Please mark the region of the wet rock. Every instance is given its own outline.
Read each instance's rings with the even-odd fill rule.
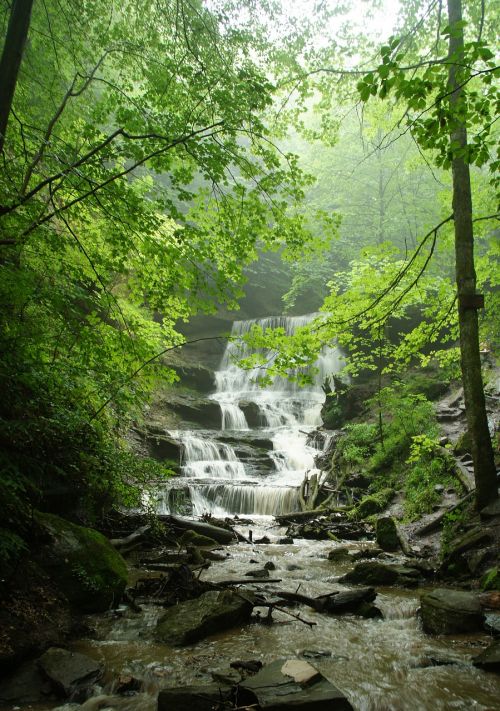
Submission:
[[[202,686],[187,686],[160,690],[158,698],[158,711],[194,711],[212,711],[225,701],[229,701],[231,692],[229,688],[217,683],[214,683]]]
[[[473,661],[474,666],[484,670],[493,672],[500,673],[500,641],[496,641],[477,656]]]
[[[353,559],[353,557],[349,548],[343,546],[332,549],[334,550],[329,551],[328,556],[328,560],[335,562],[347,562]]]
[[[172,465],[179,464],[181,457],[181,443],[165,433],[165,429],[161,427],[157,427],[153,425],[148,425],[143,428],[133,430],[132,435],[143,453],[147,456],[159,461],[167,461]]]
[[[20,666],[13,675],[0,681],[0,706],[6,705],[10,707],[21,704],[29,704],[39,702],[44,694],[46,681],[34,661],[30,661]]]
[[[425,594],[420,598],[421,608],[421,617],[424,631],[433,634],[450,634],[480,631],[483,627],[484,616],[477,595],[470,592],[440,588]]]
[[[90,613],[104,611],[113,605],[117,605],[125,589],[128,574],[127,565],[122,557],[104,536],[95,530],[75,525],[55,515],[37,512],[35,518],[40,531],[39,535],[43,544],[37,557],[40,563],[71,603],[81,611]]]
[[[379,517],[376,522],[375,531],[376,540],[378,545],[382,550],[392,552],[401,549],[396,522],[391,516],[386,516],[384,517]]]
[[[317,650],[304,650],[300,655],[306,659],[313,659],[330,658],[332,655],[331,651]]]
[[[286,565],[286,570],[292,572],[292,571],[301,570],[303,569],[302,566],[297,565],[297,564],[290,563]]]
[[[236,685],[242,681],[242,677],[240,673],[234,669],[219,669],[211,670],[211,675],[214,682],[222,685],[223,686],[232,686]]]
[[[189,644],[204,638],[209,635],[244,623],[249,620],[253,607],[253,599],[250,593],[238,594],[228,590],[222,591],[210,591],[193,600],[188,600],[168,609],[158,622],[155,635],[158,640],[174,646],[180,646]]]
[[[196,390],[201,393],[210,393],[215,391],[215,372],[201,365],[186,365],[174,365],[172,366],[178,375],[182,384],[187,387]]]
[[[241,671],[253,674],[257,673],[263,666],[263,663],[259,660],[236,660],[230,663],[231,668],[242,670]]]
[[[276,566],[274,562],[272,561],[268,561],[264,566],[265,569],[269,571],[273,571],[276,570]]]
[[[323,611],[335,614],[340,614],[348,612],[352,612],[356,613],[360,607],[362,603],[371,603],[376,597],[377,593],[373,587],[361,587],[353,589],[342,591],[327,598],[327,603]]]
[[[238,699],[240,705],[251,705],[257,703],[262,711],[289,711],[289,709],[302,709],[306,711],[322,711],[328,709],[332,711],[347,711],[353,708],[345,696],[316,670],[312,665],[305,661],[280,659],[266,666],[254,676],[246,680],[239,686]]]
[[[219,404],[214,400],[183,394],[185,395],[170,395],[168,401],[168,407],[184,420],[189,422],[198,424],[208,429],[220,429],[222,422],[221,410]]]
[[[278,543],[282,545],[289,545],[294,543],[294,539],[292,537],[288,536],[287,536],[280,539],[279,539]]]
[[[85,655],[60,648],[50,648],[36,661],[43,674],[48,678],[55,689],[67,696],[84,694],[93,684],[101,678],[104,670],[102,665],[98,662]]]
[[[114,692],[120,695],[128,695],[133,694],[140,691],[142,687],[143,682],[141,680],[131,676],[123,674],[118,677],[115,684]]]
[[[398,585],[406,587],[413,587],[417,585],[421,576],[420,572],[414,568],[405,565],[389,564],[378,561],[363,561],[356,564],[355,568],[339,579],[340,583],[361,583],[367,585]]]
[[[245,574],[245,576],[257,578],[268,578],[269,576],[269,571],[266,567],[261,569],[256,569],[249,571]]]
[[[270,544],[271,542],[271,540],[266,536],[264,536],[262,537],[253,541],[256,544]]]
[[[262,415],[259,406],[254,402],[246,400],[243,400],[238,403],[239,407],[244,414],[249,427],[252,428],[259,427],[265,424],[262,419]]]
[[[365,548],[357,551],[351,554],[351,560],[356,561],[376,558],[380,556],[383,551],[379,548],[371,547],[369,548]]]
[[[500,614],[492,613],[486,613],[485,617],[484,628],[488,633],[494,636],[500,636]]]

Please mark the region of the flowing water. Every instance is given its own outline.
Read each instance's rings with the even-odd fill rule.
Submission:
[[[200,515],[207,512],[220,516],[242,514],[267,516],[293,510],[298,507],[298,488],[307,472],[316,473],[315,457],[327,443],[326,438],[310,440],[309,435],[321,422],[320,413],[325,394],[322,386],[339,370],[341,359],[337,349],[325,349],[317,361],[316,372],[310,385],[301,388],[295,381],[279,377],[264,388],[258,384],[261,368],[241,369],[236,361],[251,355],[241,338],[255,326],[263,328],[281,328],[288,336],[309,323],[315,315],[296,317],[276,317],[234,322],[229,342],[216,375],[216,392],[210,397],[220,405],[222,428],[215,430],[196,431],[182,430],[169,433],[181,441],[183,454],[180,480],[175,481],[161,498],[160,512],[165,513],[175,508],[175,492],[180,483],[188,493],[193,515]],[[272,362],[273,352],[263,351],[267,361]]]

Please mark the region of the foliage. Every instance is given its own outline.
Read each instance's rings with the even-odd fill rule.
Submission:
[[[344,429],[346,435],[339,440],[336,450],[339,457],[339,461],[350,469],[357,467],[365,466],[370,457],[373,453],[376,445],[376,426],[368,423],[348,424]]]

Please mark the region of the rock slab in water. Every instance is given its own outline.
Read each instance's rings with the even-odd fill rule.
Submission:
[[[238,701],[240,705],[248,705],[257,704],[262,711],[286,711],[293,709],[308,711],[351,711],[353,707],[344,695],[326,679],[310,663],[302,661],[281,659],[277,660],[266,666],[254,676],[246,680],[239,687]]]
[[[209,635],[247,622],[253,609],[253,600],[251,594],[237,594],[228,590],[222,591],[210,591],[205,593],[198,598],[181,603],[168,609],[158,622],[156,632],[157,639],[173,646],[180,646],[190,644],[200,640]]]
[[[473,661],[474,666],[475,666],[486,671],[490,671],[500,673],[500,641],[496,641],[479,654]]]
[[[48,649],[36,662],[43,673],[50,681],[57,691],[69,696],[76,692],[84,690],[100,679],[103,673],[103,666],[98,662],[85,655],[54,647]]]
[[[474,593],[441,588],[421,596],[421,615],[424,632],[434,634],[449,634],[473,632],[482,630],[484,617],[478,598]]]
[[[158,698],[158,711],[211,711],[218,708],[220,704],[229,699],[231,689],[222,687],[220,684],[214,683],[201,686],[190,686],[160,690]]]
[[[368,585],[400,585],[408,587],[416,586],[421,576],[420,571],[414,568],[403,565],[388,564],[377,561],[363,561],[356,564],[354,569],[339,579],[340,583],[360,583]]]

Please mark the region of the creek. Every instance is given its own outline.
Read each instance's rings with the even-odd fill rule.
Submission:
[[[304,606],[297,609],[302,617],[316,624],[311,628],[283,613],[274,611],[272,626],[257,622],[212,636],[192,646],[174,649],[154,641],[155,625],[164,608],[149,603],[138,613],[126,607],[87,619],[94,633],[73,643],[72,648],[106,663],[105,690],[113,692],[113,680],[124,673],[143,680],[144,693],[121,702],[120,709],[154,711],[159,688],[212,682],[212,672],[227,671],[232,660],[258,659],[265,663],[277,658],[302,656],[308,659],[345,694],[358,711],[493,711],[500,708],[500,677],[476,669],[470,662],[489,639],[486,634],[433,637],[423,633],[416,613],[419,604],[417,592],[394,588],[379,588],[376,603],[383,613],[383,619],[365,619],[352,615],[335,616],[318,613]],[[281,579],[281,583],[254,582],[243,589],[298,591],[314,597],[331,591],[339,577],[350,569],[349,564],[329,561],[328,552],[338,545],[347,545],[355,551],[367,546],[367,542],[298,540],[280,545],[286,531],[275,523],[272,515],[298,508],[298,488],[306,472],[315,473],[315,458],[328,444],[328,436],[311,436],[321,422],[320,411],[325,396],[322,387],[326,377],[339,370],[340,354],[332,348],[321,355],[313,384],[304,388],[281,378],[263,390],[254,380],[260,371],[239,369],[234,359],[247,355],[244,347],[234,340],[228,345],[217,374],[217,390],[211,397],[221,405],[221,427],[214,430],[188,429],[169,432],[183,444],[181,476],[165,488],[160,499],[160,513],[170,512],[177,498],[175,489],[182,485],[189,493],[190,514],[197,516],[208,512],[218,516],[240,516],[239,531],[247,537],[251,528],[254,541],[265,535],[271,542],[226,546],[227,559],[214,562],[200,575],[207,581],[241,579],[252,567],[261,568],[269,561],[276,565],[271,577]],[[264,327],[281,326],[288,334],[307,322],[311,317],[265,319],[234,323],[233,336],[242,335],[256,323]],[[244,524],[243,516],[250,516],[253,522]]]

